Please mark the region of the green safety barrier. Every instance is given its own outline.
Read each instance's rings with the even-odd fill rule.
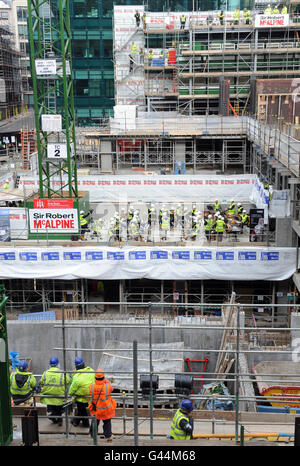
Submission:
[[[0,378],[1,382],[0,387],[0,401],[1,399],[0,408],[0,446],[7,446],[13,440],[13,430],[11,404],[9,364],[8,352],[6,319],[5,304],[8,298],[5,295],[4,285],[0,285]]]

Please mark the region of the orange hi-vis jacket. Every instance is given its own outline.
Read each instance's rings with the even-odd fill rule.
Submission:
[[[113,389],[108,379],[98,380],[96,378],[95,383],[90,385],[90,389],[91,401],[89,404],[89,408],[91,416],[96,415],[96,419],[103,420],[110,419],[115,417],[115,409],[117,404],[115,400],[111,397],[111,393]],[[97,408],[95,409],[93,408],[93,404]]]

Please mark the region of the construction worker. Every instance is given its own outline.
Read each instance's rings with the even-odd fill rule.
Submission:
[[[142,16],[143,25],[144,31],[146,28],[146,13],[144,12]]]
[[[41,378],[39,382],[41,389],[41,402],[47,406],[47,411],[49,419],[54,423],[57,423],[60,427],[62,424],[63,404],[64,402],[65,390],[68,389],[71,383],[71,377],[66,372],[65,376],[63,372],[59,367],[59,360],[56,356],[50,357],[49,365],[50,367],[43,373]],[[45,397],[46,394],[49,398]]]
[[[138,49],[136,44],[133,42],[131,46],[131,53],[133,56],[137,54]]]
[[[77,415],[73,418],[71,422],[74,426],[78,426],[81,422],[84,427],[89,427],[89,422],[87,409],[90,398],[90,393],[89,389],[90,385],[94,382],[95,378],[95,374],[92,368],[85,366],[84,360],[80,357],[75,357],[75,366],[76,372],[72,374],[72,382],[69,388],[68,395],[75,397],[75,401],[77,410]]]
[[[225,232],[226,228],[226,224],[223,217],[221,216],[220,215],[216,221],[216,225],[215,229],[217,234],[217,241],[222,241],[223,233]]]
[[[112,431],[111,420],[115,415],[115,409],[117,404],[115,400],[111,396],[113,388],[108,379],[105,378],[105,375],[102,369],[97,369],[95,376],[95,382],[89,386],[91,400],[89,404],[90,415],[93,416],[95,415],[97,420],[97,434],[98,432],[98,427],[101,419],[103,422],[103,432],[104,438],[108,441],[112,441]],[[90,436],[93,437],[93,422],[90,428]]]
[[[140,64],[144,64],[144,50],[141,46],[139,50],[139,58]]]
[[[134,240],[137,241],[139,240],[139,227],[137,217],[134,216],[132,220],[130,221],[129,226],[129,237]]]
[[[36,379],[31,372],[28,371],[28,362],[25,360],[21,360],[15,372],[12,372],[10,378],[10,388],[13,401],[16,406],[23,403],[31,398],[37,386],[37,382]]]
[[[151,204],[150,208],[148,208],[148,227],[151,228],[152,224],[153,223],[155,222],[156,212],[156,210],[154,204]]]
[[[218,17],[220,22],[220,25],[223,25],[224,23],[224,15],[225,17],[224,12],[222,9],[220,13],[219,11]]]
[[[240,16],[240,11],[237,7],[234,11],[233,15],[234,25],[238,25],[239,24]]]
[[[85,234],[88,230],[88,223],[87,218],[90,214],[90,212],[89,211],[86,215],[85,213],[82,209],[80,212],[80,228],[81,240],[85,240]]]
[[[9,182],[10,181],[6,180],[3,186],[3,189],[7,190],[8,188],[9,190]]]
[[[114,217],[113,216],[110,220],[108,231],[108,240],[109,242],[112,240],[117,242],[119,230],[118,224],[118,220]]]
[[[235,212],[235,203],[232,199],[231,201],[228,209],[228,214],[229,214],[233,215]]]
[[[272,14],[280,14],[280,12],[277,5],[276,5],[274,9],[272,10]]]
[[[245,22],[245,24],[249,25],[250,23],[251,14],[250,11],[246,8],[244,8],[243,13],[244,18]]]
[[[213,218],[211,214],[209,214],[205,222],[205,224],[204,228],[206,237],[209,242],[211,239],[211,234],[213,229],[214,223],[214,222]]]
[[[152,64],[152,60],[154,57],[154,53],[152,49],[150,49],[148,53],[148,65],[151,66]]]
[[[175,221],[176,225],[178,225],[180,221],[181,223],[182,217],[182,208],[181,204],[177,204],[175,212]]]
[[[180,17],[180,29],[184,29],[185,28],[186,18],[186,17],[183,13]]]
[[[167,211],[164,211],[162,215],[161,226],[162,235],[161,239],[162,239],[166,240],[167,238],[168,231],[170,230],[170,219],[169,215]]]
[[[214,212],[220,211],[221,206],[220,205],[219,201],[217,200],[215,200],[214,207]]]
[[[192,227],[192,239],[194,242],[197,238],[197,237],[201,231],[202,224],[201,219],[201,214],[199,213],[195,218],[194,224]]]
[[[272,9],[270,4],[269,3],[266,9],[265,8],[264,14],[269,15],[273,14],[272,13]]]
[[[288,10],[286,6],[284,5],[281,10],[281,14],[287,14],[288,12]]]
[[[193,431],[193,420],[191,416],[191,412],[193,411],[193,406],[192,401],[188,399],[184,399],[180,404],[180,408],[176,412],[173,418],[169,437],[170,439],[179,440],[188,440],[192,439]]]
[[[140,14],[137,9],[134,16],[136,20],[136,25],[138,29],[140,25],[140,18],[141,20],[140,15]]]
[[[93,225],[93,236],[94,236],[101,239],[102,237],[101,232],[102,234],[103,220],[101,219],[95,219]]]
[[[237,211],[239,215],[241,215],[244,209],[242,205],[240,204],[242,203],[238,203],[237,206]]]
[[[245,209],[244,209],[240,216],[241,217],[242,225],[242,231],[244,226],[249,226],[249,216],[246,211]]]

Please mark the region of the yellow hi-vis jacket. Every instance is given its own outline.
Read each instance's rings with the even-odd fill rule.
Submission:
[[[233,14],[233,18],[235,21],[240,19],[240,10],[235,10]]]
[[[191,439],[191,435],[186,433],[180,426],[180,421],[184,419],[188,422],[189,422],[189,418],[186,414],[182,413],[180,409],[178,409],[173,418],[170,431],[170,435],[173,439],[178,440],[189,440]]]
[[[131,49],[131,54],[136,54],[138,49],[137,50],[137,45],[136,44],[132,44]]]
[[[95,382],[95,374],[93,373],[93,369],[89,367],[85,367],[85,368],[77,370],[73,375],[72,381],[71,385],[69,389],[69,396],[75,396],[76,401],[84,403],[88,403],[90,399],[90,393],[89,388],[91,384]]]
[[[14,395],[20,395],[24,396],[26,395],[33,390],[36,386],[36,380],[32,373],[30,372],[23,372],[16,369],[16,371],[11,374],[10,379],[10,386],[11,394]],[[22,385],[21,383],[23,378],[24,382]],[[18,384],[18,380],[19,378],[20,382]]]
[[[41,395],[49,395],[49,398],[42,396],[40,402],[46,405],[50,405],[61,406],[65,400],[63,398],[65,394],[65,380],[66,382],[67,390],[71,383],[71,379],[68,373],[64,375],[62,370],[57,367],[51,367],[44,372],[39,383],[42,389],[41,391]],[[58,396],[58,398],[54,398],[53,396]]]

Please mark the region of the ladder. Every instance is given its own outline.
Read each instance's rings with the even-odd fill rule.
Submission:
[[[35,135],[35,130],[27,130],[21,129],[21,153],[22,165],[22,169],[27,170],[31,169],[30,168],[30,154],[31,154],[37,151],[37,145]]]

